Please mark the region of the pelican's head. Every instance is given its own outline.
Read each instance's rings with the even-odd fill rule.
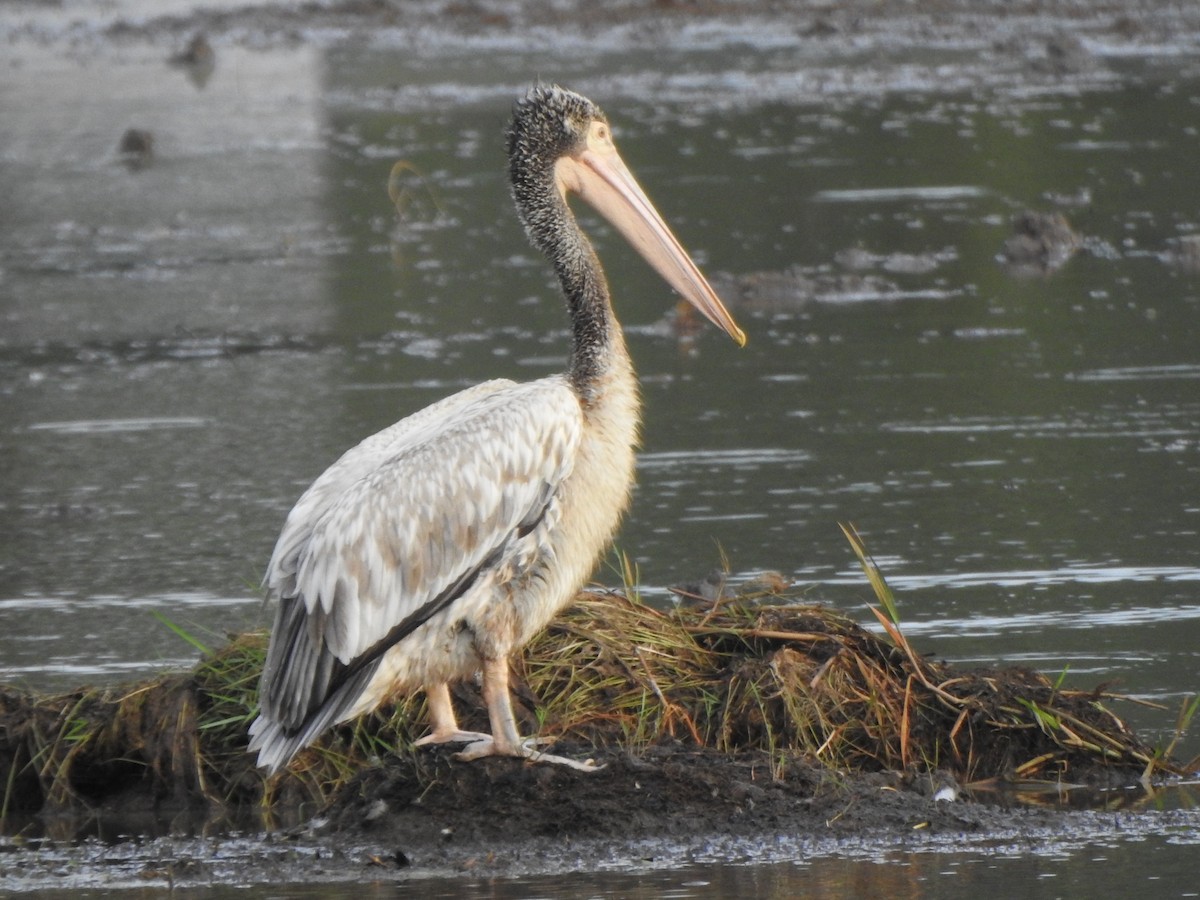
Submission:
[[[510,176],[517,205],[534,244],[544,249],[553,245],[559,221],[547,187],[563,201],[569,193],[578,194],[604,216],[680,295],[742,346],[747,338],[647,197],[617,153],[607,119],[599,108],[585,97],[559,87],[538,85],[516,104],[508,135]]]

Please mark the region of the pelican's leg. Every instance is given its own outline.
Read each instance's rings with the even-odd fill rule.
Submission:
[[[563,765],[583,771],[595,771],[602,767],[590,761],[581,762],[560,756],[544,753],[536,749],[537,739],[521,739],[512,709],[508,680],[509,676],[509,664],[506,658],[494,659],[485,659],[483,663],[483,696],[486,703],[493,732],[492,736],[468,745],[456,757],[465,760],[472,760],[488,756],[512,756],[536,762],[545,762]]]
[[[430,733],[416,741],[414,746],[447,743],[462,743],[471,744],[485,740],[491,740],[491,736],[478,732],[460,731],[450,697],[448,685],[444,682],[425,686],[430,727]]]

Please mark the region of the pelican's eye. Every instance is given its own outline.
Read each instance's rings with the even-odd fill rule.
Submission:
[[[615,150],[613,143],[611,130],[607,123],[601,122],[594,122],[589,129],[588,142],[589,146],[597,150],[609,151],[611,152]]]

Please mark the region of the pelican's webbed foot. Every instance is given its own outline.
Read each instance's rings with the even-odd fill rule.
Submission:
[[[415,741],[413,746],[417,747],[450,743],[458,743],[470,745],[483,741],[491,741],[491,736],[480,732],[464,731],[455,729],[448,731],[434,731]]]
[[[580,761],[544,752],[537,749],[539,744],[554,743],[550,738],[531,738],[520,741],[517,745],[510,747],[501,746],[490,736],[483,736],[483,739],[470,743],[461,751],[453,755],[456,759],[470,761],[490,756],[506,756],[525,759],[531,762],[556,764],[584,772],[594,772],[604,768],[603,764],[597,764],[592,760]]]

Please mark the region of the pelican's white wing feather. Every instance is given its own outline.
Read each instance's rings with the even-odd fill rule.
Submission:
[[[264,578],[269,600],[295,595],[299,557],[312,535],[314,527],[351,485],[367,476],[380,465],[400,452],[404,446],[419,440],[422,429],[435,428],[452,419],[457,410],[484,396],[516,385],[508,379],[497,379],[478,384],[425,407],[364,440],[346,452],[314,481],[292,508],[277,541]]]
[[[561,377],[522,384],[492,382],[440,402],[357,446],[316,481],[290,515],[268,570],[267,584],[280,601],[260,693],[262,717],[251,732],[258,736],[317,732],[352,707],[384,652],[484,576],[495,577],[495,570],[520,568],[519,554],[530,551],[520,539],[551,510],[557,489],[570,473],[583,430],[579,401]]]

